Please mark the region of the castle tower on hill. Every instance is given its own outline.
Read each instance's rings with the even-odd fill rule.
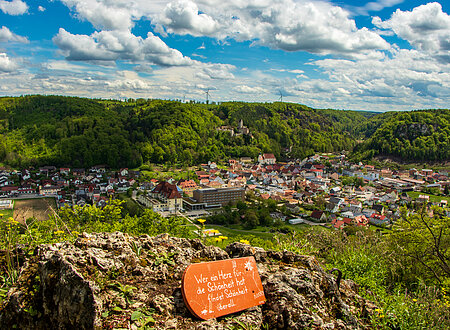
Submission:
[[[238,134],[249,135],[250,133],[249,128],[243,125],[243,121],[244,120],[240,119],[237,129],[237,134],[240,135]]]

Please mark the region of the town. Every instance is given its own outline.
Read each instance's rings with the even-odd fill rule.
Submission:
[[[101,208],[121,194],[126,194],[145,208],[149,208],[165,217],[180,215],[192,220],[218,213],[225,206],[251,199],[274,200],[283,212],[271,212],[271,217],[292,225],[300,224],[321,225],[342,229],[348,226],[366,227],[373,226],[388,228],[400,217],[400,207],[414,202],[442,207],[449,215],[448,200],[450,182],[448,170],[435,171],[428,169],[393,170],[360,163],[356,164],[346,160],[345,154],[318,154],[303,160],[279,163],[273,154],[260,154],[256,160],[246,157],[231,159],[225,164],[210,162],[191,169],[193,173],[192,178],[180,179],[169,178],[162,180],[145,178],[144,171],[124,169],[113,171],[101,165],[86,169],[46,166],[35,169],[14,170],[0,169],[0,208],[13,208],[13,199],[25,199],[50,197],[55,198],[57,208],[94,204]]]

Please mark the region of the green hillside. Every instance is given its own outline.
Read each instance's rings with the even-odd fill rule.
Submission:
[[[266,152],[274,153],[278,159],[303,158],[317,152],[356,151],[356,156],[361,159],[383,154],[396,156],[406,159],[429,160],[449,160],[449,110],[437,110],[379,114],[367,112],[313,109],[300,104],[284,103],[255,103],[229,102],[213,105],[157,100],[131,100],[127,102],[70,97],[33,95],[21,97],[0,97],[0,163],[18,167],[52,164],[62,166],[87,167],[98,164],[105,164],[113,168],[126,167],[137,167],[146,162],[188,165],[245,156],[256,158],[259,153]],[[241,119],[251,134],[232,134],[228,131],[217,129],[223,126],[236,130]]]
[[[359,158],[368,159],[377,156],[393,156],[404,160],[425,161],[446,161],[450,160],[450,110],[422,110],[421,111],[401,112],[395,112],[384,115],[384,120],[378,121],[381,117],[376,117],[364,124],[368,127],[372,124],[378,124],[379,126],[367,140],[356,148],[355,153]]]

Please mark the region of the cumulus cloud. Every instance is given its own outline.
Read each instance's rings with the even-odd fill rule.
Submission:
[[[370,97],[381,99],[396,97],[398,102],[406,102],[421,98],[427,98],[436,102],[443,102],[450,97],[450,93],[447,88],[450,84],[450,68],[444,68],[436,61],[431,61],[427,55],[415,50],[398,50],[393,52],[392,56],[387,56],[382,60],[368,60],[358,61],[327,59],[312,62],[320,68],[329,76],[330,80],[315,80],[302,82],[297,86],[297,90],[306,91],[311,93],[331,91],[336,95],[340,94],[339,87],[347,92],[340,97],[347,97],[347,94],[357,97],[364,96],[370,101]]]
[[[12,59],[11,59],[4,53],[0,53],[0,73],[3,72],[11,72],[17,69],[18,68],[18,64]]]
[[[306,51],[319,54],[342,54],[346,55],[370,53],[376,50],[389,50],[389,44],[377,33],[366,28],[358,29],[347,11],[324,1],[288,0],[252,0],[248,1],[232,0],[176,0],[172,1],[122,0],[60,0],[74,11],[79,18],[89,21],[98,29],[115,30],[130,30],[138,20],[145,18],[150,19],[159,33],[189,34],[195,36],[208,36],[223,41],[230,38],[239,41],[249,41],[268,47],[290,51]]]
[[[13,1],[0,0],[0,10],[4,12],[3,13],[16,16],[25,14],[29,8],[27,4],[21,0],[11,0]]]
[[[195,76],[202,79],[221,79],[219,80],[233,79],[235,78],[232,71],[236,69],[235,66],[227,64],[221,64],[203,63],[197,62],[195,66],[199,70]]]
[[[84,19],[93,24],[96,28],[109,30],[122,29],[129,29],[134,26],[132,19],[136,11],[130,6],[128,6],[120,1],[115,2],[98,0],[60,0],[75,11],[80,19]]]
[[[398,9],[389,20],[383,21],[378,17],[373,18],[372,23],[382,29],[391,30],[399,37],[408,41],[411,45],[417,49],[432,53],[437,57],[445,59],[445,55],[448,56],[450,49],[450,16],[442,11],[441,4],[434,2],[414,8],[412,11],[402,11]]]
[[[197,4],[188,0],[178,0],[168,4],[165,9],[160,23],[168,27],[168,31],[180,34],[190,34],[196,36],[214,36],[220,28],[220,24],[211,17],[206,14],[199,12]]]
[[[231,38],[240,41],[252,41],[256,44],[289,51],[305,51],[321,54],[338,54],[367,53],[372,51],[389,49],[389,44],[376,33],[365,28],[358,29],[354,21],[349,18],[349,13],[343,9],[325,2],[301,1],[287,0],[231,1],[204,0],[195,2],[191,0],[177,0],[168,4],[162,14],[154,19],[168,32],[172,33],[210,36],[221,40]]]
[[[13,41],[17,42],[26,43],[28,42],[27,38],[17,35],[11,32],[7,27],[3,26],[4,27],[0,28],[0,42],[4,42]]]
[[[235,87],[232,89],[236,92],[246,94],[260,94],[267,93],[269,92],[265,89],[261,87],[253,87],[245,85],[239,85]]]
[[[151,90],[154,86],[150,82],[140,78],[135,72],[129,71],[121,71],[117,73],[117,79],[110,81],[106,81],[106,85],[108,89],[115,90],[119,89],[122,90],[131,90],[136,92],[139,91]]]
[[[42,6],[38,6],[38,11],[43,12],[47,9],[46,8]]]
[[[59,33],[53,39],[54,42],[62,51],[67,60],[94,62],[98,61],[103,62],[113,62],[117,60],[128,60],[132,62],[146,62],[164,66],[191,65],[193,61],[189,58],[184,56],[178,51],[169,47],[158,37],[149,32],[146,39],[134,35],[127,31],[105,31],[95,32],[91,35],[80,35],[72,34],[60,27]]]

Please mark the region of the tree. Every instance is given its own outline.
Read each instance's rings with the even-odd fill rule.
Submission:
[[[251,229],[256,228],[259,224],[259,220],[255,210],[251,209],[247,209],[245,212],[244,218],[245,224],[244,222],[244,227],[247,229]]]
[[[401,217],[394,226],[392,236],[391,234],[392,242],[401,256],[405,258],[407,270],[415,279],[420,279],[428,283],[450,284],[450,218],[446,216],[441,208],[434,207],[429,212],[424,205],[418,213],[409,213],[405,207],[401,211]]]

